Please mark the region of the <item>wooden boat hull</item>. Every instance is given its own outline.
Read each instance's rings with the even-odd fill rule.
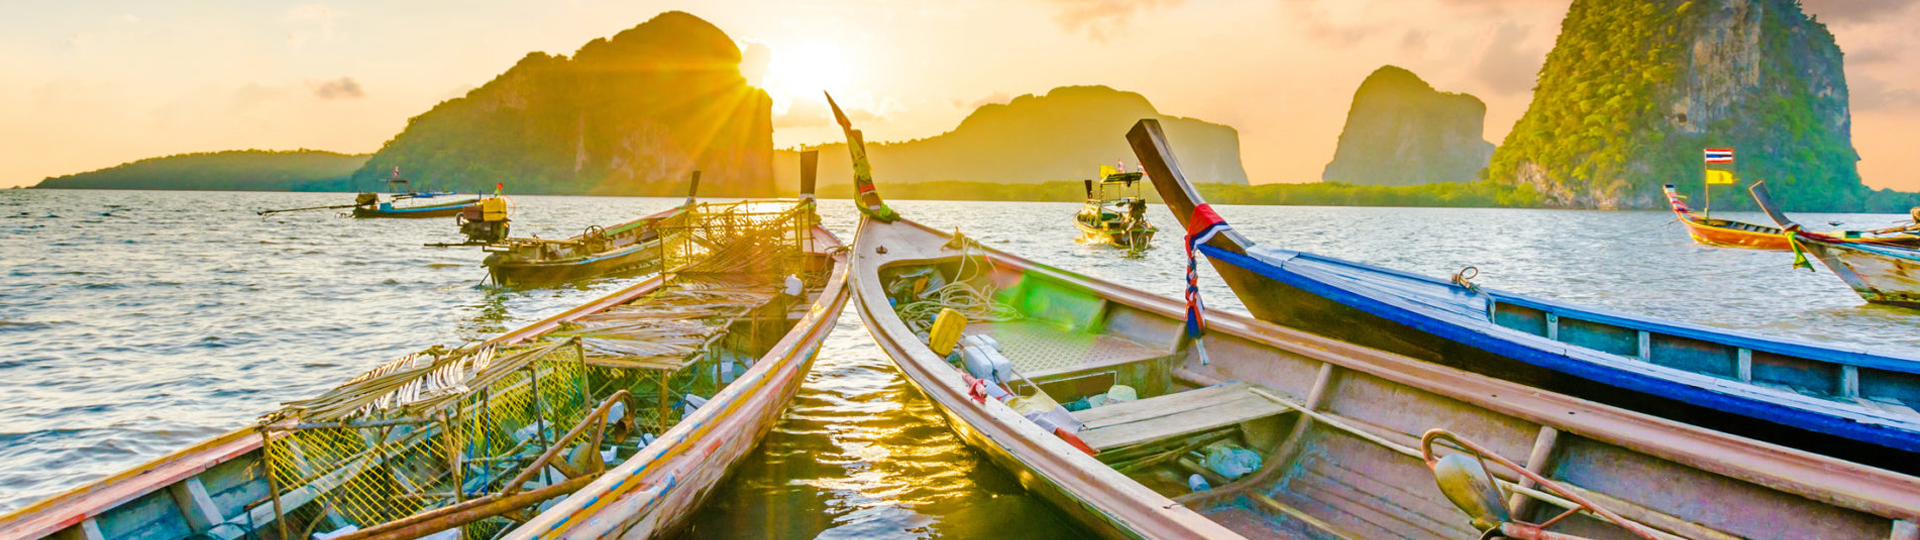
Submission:
[[[1892,247],[1865,245],[1833,241],[1821,236],[1802,234],[1794,236],[1794,242],[1817,258],[1868,302],[1920,309],[1920,251]]]
[[[1258,247],[1233,234],[1220,236],[1199,248],[1251,313],[1262,320],[1358,344],[1726,432],[1907,471],[1920,470],[1913,458],[1920,442],[1920,358],[1872,352],[1848,347],[1827,347],[1730,330],[1570,305],[1302,252]],[[1177,215],[1191,214],[1198,197],[1165,157],[1165,140],[1138,126],[1129,136],[1164,197]]]
[[[1210,363],[1199,358],[1181,335],[1181,302],[1047,267],[977,245],[965,251],[946,248],[949,236],[912,222],[864,220],[854,241],[853,300],[876,342],[943,414],[963,440],[1015,474],[1024,486],[1104,538],[1467,538],[1479,535],[1439,491],[1430,472],[1403,447],[1434,426],[1471,434],[1510,456],[1608,502],[1634,519],[1673,534],[1694,538],[1882,537],[1906,527],[1920,498],[1920,479],[1732,436],[1328,339],[1227,313],[1208,314]],[[1268,464],[1245,484],[1217,485],[1213,491],[1175,497],[1149,488],[1038,428],[997,400],[975,401],[958,371],[922,344],[889,304],[883,273],[898,267],[937,264],[962,257],[976,258],[999,274],[991,282],[1014,288],[1027,279],[1046,284],[1063,303],[1100,302],[1093,328],[1059,331],[1119,333],[1167,356],[1140,361],[1162,363],[1174,379],[1199,387],[1246,380],[1316,412],[1312,418],[1285,416],[1273,432],[1286,435]],[[1045,386],[1084,372],[1127,371],[1132,364],[1114,364],[1089,356],[1086,364],[1027,374]],[[1619,533],[1587,517],[1577,516],[1559,525],[1571,532],[1609,539]],[[1542,521],[1560,509],[1533,504],[1527,518]],[[1143,401],[1160,397],[1142,388]]]
[[[452,217],[458,215],[465,209],[478,204],[478,199],[429,205],[406,207],[380,207],[376,208],[356,207],[352,210],[351,215],[356,218],[435,218]]]
[[[1150,228],[1138,228],[1129,230],[1121,229],[1112,229],[1098,226],[1076,219],[1075,224],[1081,235],[1079,240],[1083,243],[1102,245],[1111,245],[1117,247],[1129,249],[1144,249],[1150,246],[1153,237],[1157,231]]]
[[[1681,214],[1680,222],[1685,226],[1690,236],[1698,243],[1711,246],[1783,251],[1791,249],[1786,235],[1775,228],[1722,220],[1709,220],[1688,214]]]
[[[759,442],[784,413],[847,301],[848,255],[843,252],[831,256],[833,266],[823,293],[807,310],[796,327],[746,373],[631,459],[509,534],[508,539],[561,538],[656,538],[677,530],[733,468],[734,464]],[[816,229],[814,245],[825,254],[839,248],[839,242],[824,229]]]
[[[642,270],[657,266],[659,262],[658,249],[660,243],[656,240],[582,258],[551,261],[510,260],[495,254],[488,257],[483,263],[496,283],[509,286],[536,286],[570,282],[623,272]]]
[[[263,502],[269,486],[260,475],[263,439],[259,431],[244,427],[116,475],[83,485],[0,517],[0,540],[38,539],[71,533],[76,538],[182,539],[204,534],[225,540],[241,539],[252,526],[271,529],[277,509]],[[681,521],[745,451],[758,441],[791,398],[847,298],[845,254],[830,254],[841,244],[828,230],[815,226],[811,250],[830,264],[827,284],[787,334],[735,381],[686,419],[599,480],[643,472],[668,471],[670,482],[640,484],[667,510],[653,514],[663,526]],[[664,277],[655,277],[485,342],[505,346],[532,340],[560,328],[564,323],[610,309],[658,291],[667,283]],[[279,501],[291,511],[317,500],[315,494],[295,492]],[[606,481],[588,485],[606,487]]]

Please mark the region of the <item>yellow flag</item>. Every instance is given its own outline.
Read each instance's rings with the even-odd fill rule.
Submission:
[[[1736,183],[1734,174],[1730,171],[1707,169],[1706,171],[1705,183],[1709,185],[1731,185]]]
[[[1104,179],[1118,173],[1117,169],[1114,166],[1100,165],[1099,178]]]

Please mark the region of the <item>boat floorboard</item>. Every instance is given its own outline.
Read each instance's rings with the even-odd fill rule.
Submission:
[[[1199,512],[1209,519],[1249,539],[1309,540],[1333,538],[1310,527],[1294,521],[1255,511],[1239,505],[1227,505],[1204,510]]]
[[[1287,408],[1251,392],[1252,385],[1243,381],[1094,408],[1074,413],[1076,418],[1086,423],[1086,428],[1078,434],[1083,441],[1101,451],[1216,429],[1283,413]]]
[[[1108,335],[1064,330],[1060,326],[1038,321],[1023,320],[1003,322],[976,322],[967,325],[965,334],[985,334],[993,337],[999,344],[998,349],[1020,370],[1029,374],[1046,371],[1059,371],[1082,365],[1097,364],[1107,365],[1154,359],[1168,354],[1127,340]]]

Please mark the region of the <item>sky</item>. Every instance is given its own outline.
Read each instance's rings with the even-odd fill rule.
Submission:
[[[1535,74],[1552,44],[1570,0],[836,0],[742,1],[559,0],[532,2],[427,0],[403,2],[340,0],[317,3],[223,0],[67,1],[0,0],[0,188],[167,154],[251,148],[373,152],[404,127],[407,119],[490,80],[532,50],[569,55],[590,39],[607,37],[670,9],[691,12],[726,31],[746,52],[742,70],[775,98],[775,146],[837,141],[817,95],[824,89],[861,114],[870,141],[920,139],[948,131],[976,106],[1065,85],[1099,84],[1142,93],[1163,112],[1237,127],[1245,166],[1253,183],[1316,181],[1332,155],[1355,87],[1383,63],[1407,67],[1441,90],[1471,93],[1488,103],[1485,137],[1497,145],[1526,108]],[[1872,187],[1920,191],[1920,178],[1898,162],[1920,148],[1920,32],[1920,0],[1803,0],[1806,10],[1830,26],[1846,55],[1862,178]]]

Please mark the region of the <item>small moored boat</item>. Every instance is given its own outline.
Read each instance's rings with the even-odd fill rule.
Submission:
[[[711,225],[702,248],[681,252],[668,262],[670,272],[480,344],[450,350],[437,347],[384,364],[318,397],[287,404],[258,423],[0,516],[0,539],[79,538],[95,539],[314,538],[322,534],[341,540],[422,538],[494,538],[526,522],[543,536],[574,527],[612,527],[644,538],[670,531],[768,430],[796,390],[845,301],[846,254],[806,207],[768,214],[695,216],[691,223]],[[591,495],[558,501],[579,489]]]
[[[1713,218],[1692,211],[1671,183],[1662,187],[1672,210],[1694,240],[1702,245],[1787,251],[1791,249],[1787,233],[1777,227]],[[1836,231],[1825,235],[1828,239],[1838,242],[1867,245],[1890,245],[1913,246],[1920,245],[1920,236],[1905,233],[1897,228],[1883,231]]]
[[[1808,232],[1785,216],[1771,200],[1764,183],[1758,182],[1750,187],[1751,192],[1766,213],[1783,227],[1796,250],[1811,253],[1866,300],[1871,303],[1920,308],[1920,249],[1901,245],[1871,244],[1825,234]],[[1920,209],[1915,210],[1916,223],[1920,223]]]
[[[1084,243],[1109,245],[1136,250],[1148,248],[1157,229],[1146,220],[1147,200],[1139,195],[1139,183],[1143,176],[1142,172],[1130,172],[1103,166],[1099,180],[1083,180],[1087,198],[1081,211],[1075,215],[1074,222],[1081,234],[1080,241]]]
[[[1669,421],[1227,314],[1210,313],[1202,350],[1183,330],[1182,302],[1037,264],[899,217],[875,191],[858,131],[847,128],[862,216],[852,250],[853,301],[875,340],[965,440],[1035,493],[1104,538],[1488,538],[1492,529],[1513,538],[1883,538],[1914,534],[1920,479]]]
[[[1572,305],[1477,286],[1466,269],[1448,281],[1310,253],[1256,245],[1229,230],[1198,247],[1251,313],[1263,320],[1335,338],[1709,428],[1906,471],[1920,470],[1920,411],[1920,357],[1819,344]],[[1184,178],[1156,121],[1143,120],[1127,135],[1166,203],[1188,228],[1225,225]]]
[[[660,260],[660,226],[697,209],[695,200],[700,180],[700,171],[691,171],[688,196],[681,205],[612,227],[590,226],[581,234],[562,240],[531,238],[511,238],[483,246],[482,250],[490,254],[482,262],[496,283],[513,286],[527,286],[562,283],[605,275],[654,267]]]

